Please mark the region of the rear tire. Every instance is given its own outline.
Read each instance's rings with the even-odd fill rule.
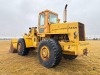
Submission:
[[[61,48],[58,42],[52,39],[45,39],[45,40],[43,40],[40,43],[38,47],[38,57],[41,64],[42,64],[43,66],[47,68],[51,68],[51,67],[54,67],[57,66],[60,62],[62,58],[62,51]],[[48,49],[48,55],[47,55],[48,57],[44,57],[42,56],[42,52],[41,52],[43,47],[46,47]],[[49,55],[49,56],[48,55]]]
[[[19,55],[24,56],[28,54],[29,53],[29,49],[27,48],[26,47],[25,42],[23,38],[20,38],[18,41],[17,47],[18,53]]]
[[[78,56],[76,55],[71,55],[63,54],[63,57],[66,59],[73,60]]]

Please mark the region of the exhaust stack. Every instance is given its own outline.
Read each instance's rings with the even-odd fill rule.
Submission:
[[[68,7],[67,3],[65,6],[63,18],[65,19],[63,20],[65,24],[66,21],[67,23],[67,5]]]

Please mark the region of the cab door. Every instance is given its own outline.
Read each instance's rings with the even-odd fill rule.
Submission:
[[[39,30],[39,33],[43,33],[45,28],[45,13],[43,13],[39,15],[39,28],[38,26]]]
[[[49,33],[49,29],[48,18],[48,12],[46,11],[39,14],[39,23],[38,27],[39,33]]]

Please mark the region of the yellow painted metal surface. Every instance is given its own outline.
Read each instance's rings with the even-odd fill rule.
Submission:
[[[24,35],[25,45],[26,43],[26,48],[33,47],[33,45],[32,38],[26,37]]]
[[[88,43],[84,41],[85,42],[82,41],[81,43],[80,41],[77,47],[77,51],[76,54],[78,55],[82,55],[83,54],[85,49],[88,50],[88,53],[90,49],[89,48],[89,43]]]
[[[12,39],[11,42],[14,48],[14,49],[18,49],[17,48],[18,39]]]
[[[84,53],[85,48],[86,49],[89,50],[89,43],[88,43],[84,41],[79,41],[81,42],[72,43],[74,42],[59,42],[61,46],[63,51],[64,51],[64,54],[67,54],[71,53],[71,52],[75,54],[76,55],[83,55]],[[67,52],[68,52],[69,53],[67,53]]]
[[[58,34],[56,33],[61,34],[68,34],[69,40],[72,41],[76,41],[76,43],[79,39],[78,28],[78,22],[72,22],[70,23],[65,23],[51,24],[50,27],[50,34],[53,33]],[[77,34],[77,36],[74,40],[74,32],[78,33]]]
[[[26,47],[27,48],[33,47],[37,47],[37,42],[38,44],[37,39],[38,39],[37,36],[37,32],[36,28],[32,28],[30,33],[26,35],[23,36],[25,41]]]

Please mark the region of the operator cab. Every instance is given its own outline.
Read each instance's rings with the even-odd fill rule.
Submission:
[[[58,21],[58,14],[49,10],[46,10],[39,13],[38,27],[39,33],[49,33],[50,30],[49,29],[51,24],[55,24],[58,23],[59,19]]]

